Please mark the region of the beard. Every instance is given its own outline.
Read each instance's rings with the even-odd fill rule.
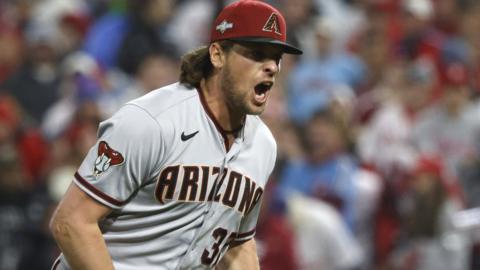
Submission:
[[[236,87],[237,84],[234,79],[229,65],[227,65],[223,71],[221,79],[221,89],[225,96],[225,101],[229,109],[236,114],[240,114],[245,115],[247,114],[258,115],[262,113],[264,109],[253,105],[249,100],[249,91],[244,91]]]

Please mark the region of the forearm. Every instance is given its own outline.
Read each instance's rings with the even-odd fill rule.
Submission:
[[[109,254],[101,232],[97,224],[84,224],[78,223],[74,225],[71,224],[58,222],[52,225],[52,231],[55,239],[72,269],[84,270],[95,269],[114,269],[111,258]]]
[[[259,262],[256,250],[256,246],[255,241],[253,239],[234,247],[230,248],[221,260],[217,266],[215,270],[235,270],[250,269],[254,270],[259,269]]]

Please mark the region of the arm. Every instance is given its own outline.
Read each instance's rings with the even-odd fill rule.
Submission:
[[[90,197],[78,187],[72,183],[66,193],[56,210],[50,222],[50,229],[56,241],[72,269],[106,269],[114,269],[111,258],[106,247],[102,234],[98,225],[98,221],[107,215],[112,209],[99,203]]]
[[[259,269],[259,262],[256,250],[255,240],[253,238],[249,240],[233,246],[229,249],[220,261],[215,270],[230,270],[253,269],[251,270]]]

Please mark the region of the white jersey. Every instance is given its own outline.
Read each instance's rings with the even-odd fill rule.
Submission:
[[[75,175],[74,183],[97,201],[112,208],[113,212],[99,224],[114,264],[115,269],[211,269],[217,264],[232,242],[253,239],[264,187],[275,164],[276,154],[276,144],[270,131],[258,116],[248,115],[241,133],[230,148],[226,149],[226,135],[222,133],[217,122],[206,105],[201,92],[176,83],[159,89],[128,103],[109,119],[100,124],[97,143],[92,147]],[[69,269],[68,262],[61,255],[56,264],[55,269]]]

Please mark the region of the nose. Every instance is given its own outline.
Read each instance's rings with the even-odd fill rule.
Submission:
[[[272,59],[268,59],[264,64],[263,69],[264,72],[268,74],[268,75],[273,77],[274,76],[279,72],[279,63],[276,61]]]

